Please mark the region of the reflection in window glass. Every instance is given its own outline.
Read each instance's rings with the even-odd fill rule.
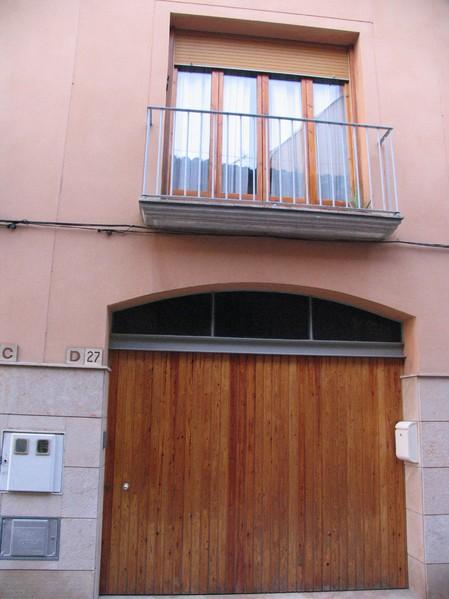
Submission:
[[[309,327],[308,320],[308,298],[303,296],[278,293],[250,292],[224,292],[215,294],[215,336],[220,337],[243,338],[286,339],[307,339]]]
[[[223,115],[222,167],[222,191],[225,195],[232,194],[251,194],[256,193],[256,169],[257,157],[256,118],[249,116]],[[248,76],[224,75],[223,112],[234,112],[242,114],[253,114],[257,112],[257,99],[256,78]]]
[[[401,323],[350,306],[323,300],[313,299],[312,309],[313,335],[314,339],[321,340],[356,341],[387,342],[401,342]]]
[[[133,334],[174,335],[211,335],[212,303],[211,294],[200,294],[198,295],[184,296],[153,302],[139,306],[118,311],[113,314],[112,327],[112,333]]]
[[[174,140],[172,172],[172,190],[180,190],[184,194],[195,195],[208,189],[210,125],[210,114],[176,111],[174,115]],[[178,71],[176,107],[181,108],[201,110],[210,110],[211,104],[211,73]]]
[[[316,124],[316,149],[318,194],[320,200],[344,201],[350,204],[356,199],[351,197],[351,189],[348,165],[348,128],[342,125],[324,124]],[[346,121],[344,89],[341,85],[318,83],[313,84],[313,94],[314,118],[321,120],[342,122]]]
[[[295,199],[305,197],[304,148],[304,138],[303,123],[299,121],[269,118],[269,150],[270,172],[270,196]],[[301,83],[297,81],[274,79],[269,79],[269,98],[270,116],[278,116],[296,118],[302,118]]]

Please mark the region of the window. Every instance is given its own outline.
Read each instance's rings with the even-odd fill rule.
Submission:
[[[300,203],[345,204],[354,196],[355,184],[352,165],[352,143],[347,127],[338,124],[349,120],[349,94],[347,53],[344,49],[268,41],[260,42],[248,39],[206,36],[197,38],[183,34],[175,37],[175,62],[172,93],[172,102],[176,109],[170,118],[171,144],[166,161],[168,162],[166,188],[167,195],[195,196],[247,200],[264,200]],[[298,119],[316,119],[327,122],[322,124]],[[338,64],[329,67],[328,62]]]
[[[325,341],[344,341],[401,343],[401,323],[344,304],[293,294],[248,291],[240,292],[223,292],[185,296],[158,301],[113,313],[112,334],[157,335],[232,338]]]

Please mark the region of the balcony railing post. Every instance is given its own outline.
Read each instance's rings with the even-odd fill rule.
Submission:
[[[148,161],[150,144],[151,138],[152,116],[152,108],[148,107],[147,111],[146,128],[145,144],[144,155],[144,167],[142,189],[142,195],[144,196],[148,195]]]
[[[212,164],[211,179],[211,197],[214,198],[215,196],[216,159],[216,147],[217,141],[216,143],[217,130],[218,124],[217,126],[218,115],[211,115],[211,127],[212,131],[211,140]]]
[[[308,156],[309,152],[308,150],[307,129],[307,125],[303,121],[302,125],[303,133],[304,159],[304,172],[305,194],[305,201],[306,205],[310,205],[309,188],[309,179]]]
[[[361,196],[360,181],[359,169],[358,152],[358,148],[356,128],[353,125],[352,130],[353,143],[354,151],[354,161],[355,169],[356,185],[357,201],[353,203],[359,208],[363,208],[363,204]]]
[[[156,194],[161,194],[161,163],[162,149],[163,127],[163,117],[166,113],[162,111],[159,111],[159,122],[158,145],[158,151],[156,171],[156,181],[155,185],[156,189]]]
[[[243,167],[242,152],[242,142],[243,138],[242,123],[242,115],[240,115],[239,122],[239,166],[240,164],[239,173],[239,198],[241,201],[242,197],[242,171]]]
[[[227,114],[226,117],[226,171],[226,175],[225,194],[225,198],[228,199],[229,175],[229,114]]]
[[[253,173],[252,194],[252,200],[256,202],[256,196],[257,174],[258,157],[257,154],[257,130],[258,125],[256,117],[251,117],[252,121],[254,134],[253,136],[254,140],[253,144],[254,160],[254,168],[252,169]]]
[[[394,206],[395,212],[399,212],[398,201],[397,182],[395,162],[394,154],[393,141],[393,131],[390,132],[389,141],[390,148],[391,166],[392,170],[393,186]]]
[[[377,144],[378,152],[379,166],[381,185],[382,206],[383,210],[386,210],[385,193],[384,170],[382,155],[382,148],[381,141],[379,137],[379,130],[376,131],[377,137]]]
[[[176,122],[177,112],[173,112],[173,127],[172,138],[170,141],[171,146],[170,167],[170,174],[169,195],[173,195],[173,191],[174,169],[175,143],[176,139]]]
[[[277,121],[278,123],[278,170],[279,192],[279,202],[283,203],[282,182],[282,163],[281,158],[282,136],[281,121],[278,117]]]
[[[335,191],[334,168],[333,152],[332,133],[331,128],[333,125],[327,127],[327,134],[326,139],[327,137],[328,151],[329,158],[330,174],[331,185],[332,203],[333,207],[335,207],[336,197]]]
[[[202,148],[203,126],[203,113],[200,113],[200,129],[199,152],[198,164],[197,187],[197,197],[200,197],[201,193],[201,189],[202,157]]]
[[[294,124],[293,120],[290,120],[291,140],[292,140],[291,147],[291,161],[292,183],[292,202],[296,204],[296,194],[295,175],[296,171],[295,169],[296,165],[295,148],[296,143],[295,141]]]
[[[270,140],[269,135],[269,122],[267,117],[264,117],[263,121],[265,130],[265,140],[266,138],[265,147],[265,175],[266,183],[265,198],[266,202],[269,202],[270,196],[270,172],[269,149]]]
[[[348,184],[348,162],[347,147],[344,142],[345,138],[347,139],[344,128],[343,128],[342,132],[341,130],[342,135],[340,135],[341,147],[341,154],[343,158],[343,166],[344,186],[345,206],[348,207],[349,205],[350,186]],[[341,127],[345,127],[342,124]]]
[[[319,200],[319,205],[322,206],[322,197],[321,174],[320,162],[319,135],[319,123],[316,123],[315,128],[316,150],[316,155],[317,161],[316,168],[318,188]]]
[[[188,195],[187,194],[187,176],[188,168],[189,144],[190,130],[189,132],[190,124],[190,111],[187,111],[187,119],[186,142],[185,154],[184,171],[184,182],[183,188],[184,196]]]
[[[368,176],[369,192],[369,201],[368,206],[373,207],[374,200],[373,193],[372,177],[371,170],[371,161],[369,143],[369,138],[368,140],[369,135],[368,133],[369,129],[365,128],[365,137],[366,147],[367,165]]]

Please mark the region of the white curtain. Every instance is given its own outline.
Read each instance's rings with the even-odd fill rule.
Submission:
[[[172,183],[173,189],[191,195],[208,189],[209,142],[210,138],[210,114],[176,111],[173,116],[174,122],[174,137]],[[203,110],[210,110],[211,104],[211,73],[178,71],[176,107],[181,108]]]
[[[348,128],[340,125],[316,124],[316,145],[317,163],[318,193],[320,199],[341,200],[351,203],[355,198],[351,198],[348,164],[348,146],[347,142]],[[314,83],[313,90],[314,118],[324,120],[342,122],[346,121],[345,101],[343,87],[339,85]]]
[[[249,194],[256,193],[256,167],[257,157],[256,118],[249,116],[239,116],[223,115],[222,168],[222,192],[226,194],[234,193]],[[248,76],[224,75],[223,112],[236,112],[242,114],[253,114],[257,112],[257,97],[256,78]]]
[[[305,195],[305,174],[303,123],[299,121],[270,118],[269,123],[270,182],[270,196],[296,199]],[[275,79],[269,79],[269,116],[278,116],[294,118],[302,118],[301,85],[299,81]]]

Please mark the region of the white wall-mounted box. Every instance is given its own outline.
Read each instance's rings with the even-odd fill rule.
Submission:
[[[29,492],[56,493],[61,492],[62,486],[63,458],[63,445],[64,435],[60,433],[45,433],[10,431],[5,431],[3,435],[1,463],[0,468],[0,491]]]
[[[416,422],[404,421],[396,423],[395,432],[395,436],[396,454],[397,458],[414,463],[418,463],[418,430]]]

